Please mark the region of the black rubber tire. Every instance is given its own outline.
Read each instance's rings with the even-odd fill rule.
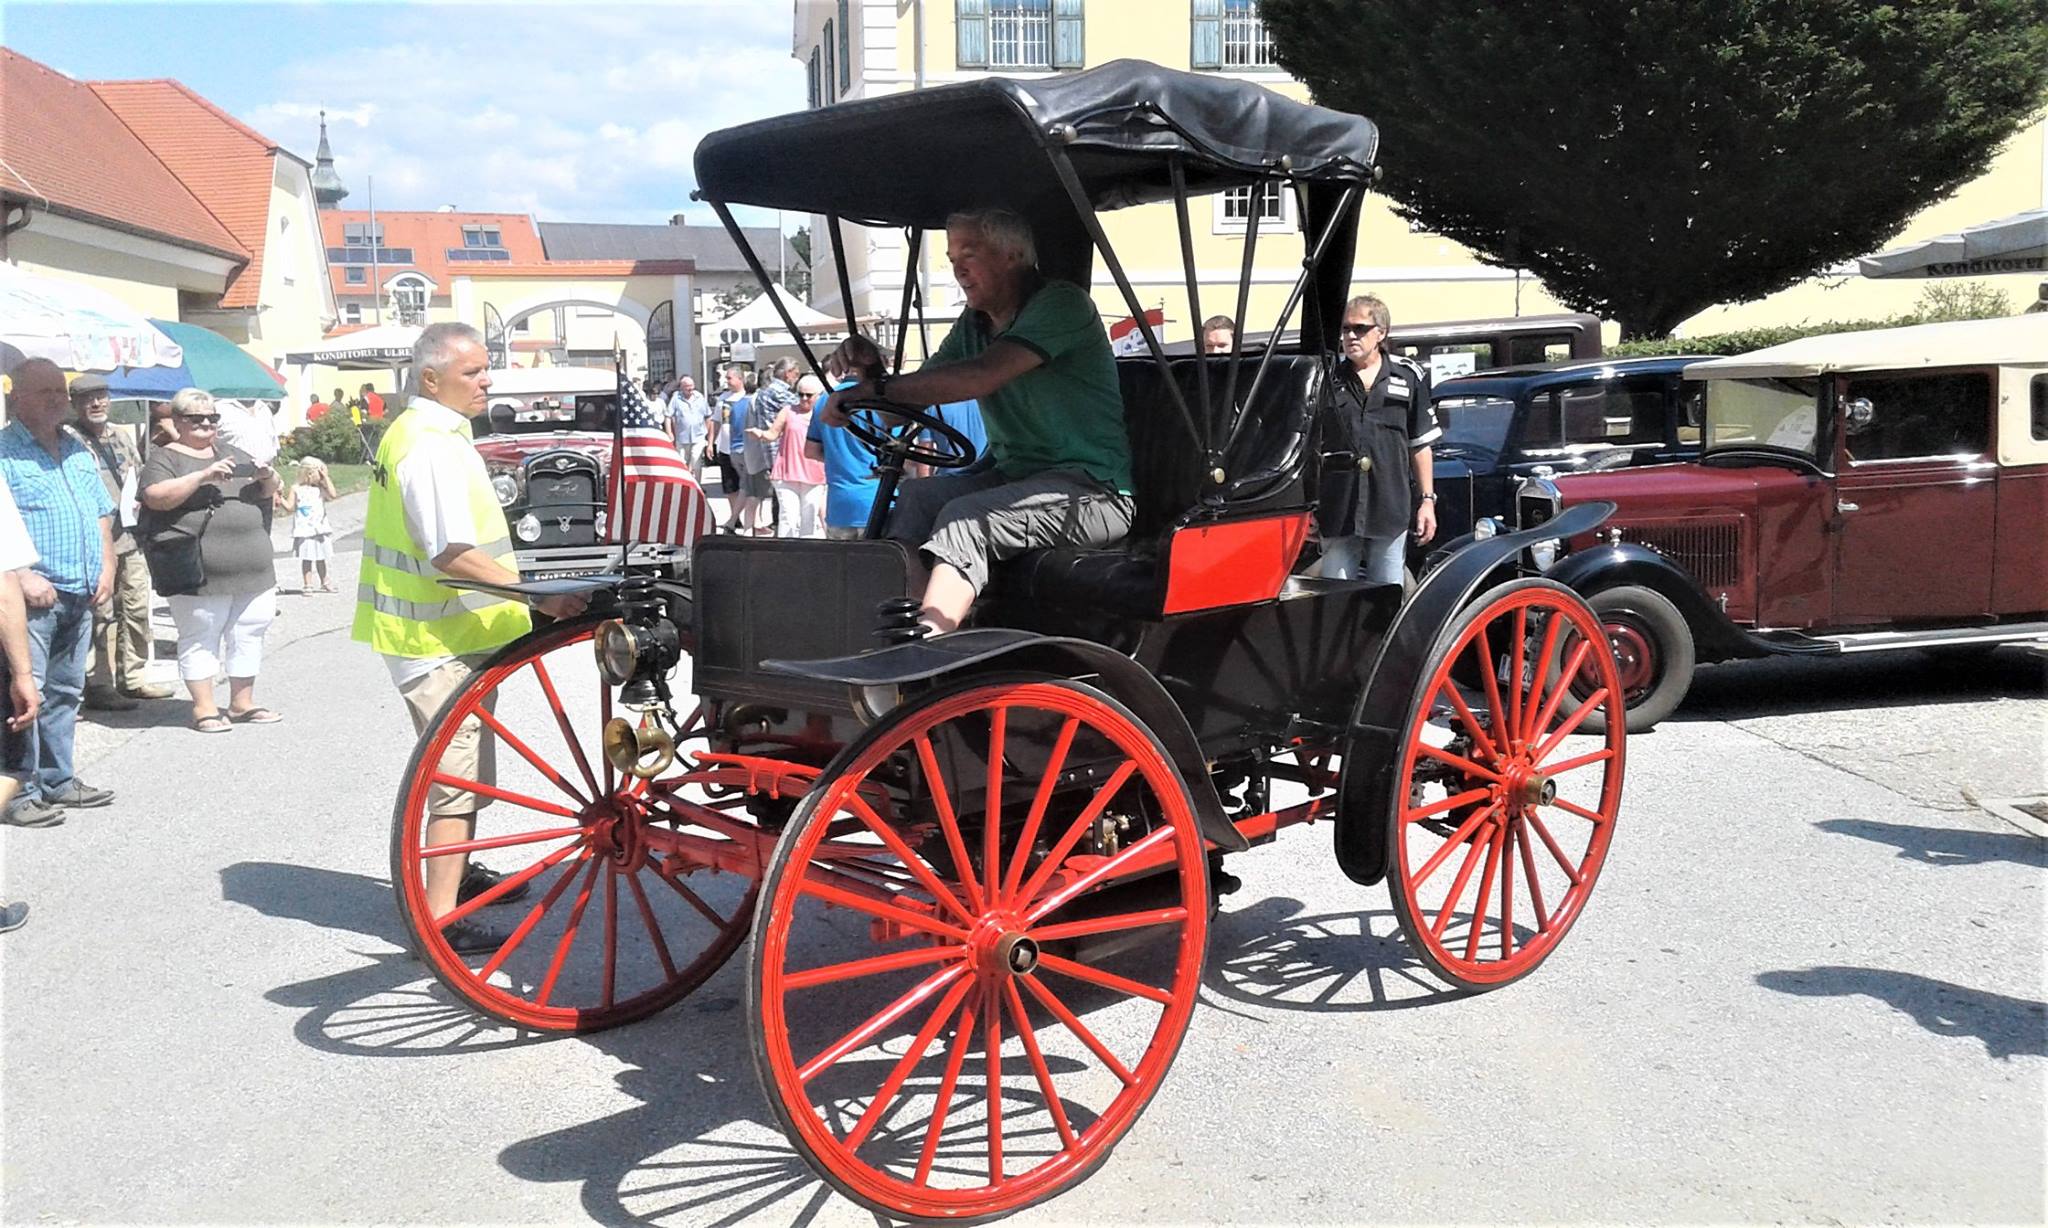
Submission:
[[[1644,733],[1672,714],[1688,693],[1696,665],[1696,651],[1692,634],[1681,613],[1667,598],[1647,587],[1624,585],[1602,590],[1586,599],[1603,624],[1613,629],[1618,620],[1631,632],[1647,641],[1653,653],[1653,677],[1648,688],[1628,705],[1627,732]],[[1595,711],[1584,723],[1586,733],[1605,732],[1605,716]],[[1616,655],[1625,677],[1628,671],[1619,651]]]

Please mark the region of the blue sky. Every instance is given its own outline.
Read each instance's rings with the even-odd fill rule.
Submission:
[[[5,2],[0,8],[0,42],[78,79],[176,78],[309,161],[317,145],[317,113],[325,107],[339,172],[352,192],[347,207],[366,208],[371,174],[379,209],[457,208],[531,213],[543,220],[662,222],[679,209],[709,223],[710,211],[689,205],[691,153],[702,134],[736,122],[802,108],[805,90],[803,67],[790,57],[792,6],[785,0],[670,0],[638,4],[400,3],[342,2],[275,4]]]

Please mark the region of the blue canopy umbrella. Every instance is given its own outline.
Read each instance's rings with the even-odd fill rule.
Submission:
[[[111,395],[118,399],[166,399],[185,387],[198,387],[218,397],[241,399],[280,399],[286,394],[283,386],[268,368],[218,333],[196,325],[152,319],[153,325],[183,348],[183,361],[176,367],[120,368],[107,376]]]

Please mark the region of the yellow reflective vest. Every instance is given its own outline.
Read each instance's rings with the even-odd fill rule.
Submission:
[[[432,414],[408,410],[396,417],[380,442],[369,496],[359,588],[351,637],[384,654],[405,657],[461,656],[494,650],[526,633],[532,624],[525,604],[446,586],[408,528],[398,488],[397,467],[420,445],[443,447],[456,438],[476,463],[465,467],[469,512],[484,540],[475,545],[516,574],[517,563],[504,515],[481,460],[473,451],[467,419],[452,427]]]

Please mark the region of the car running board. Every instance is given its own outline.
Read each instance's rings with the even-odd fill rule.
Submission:
[[[1978,644],[1991,645],[2048,640],[2048,621],[1934,630],[1915,629],[1849,633],[1811,636],[1791,631],[1767,632],[1752,638],[1775,652],[1840,654],[1934,647],[1949,647]]]

